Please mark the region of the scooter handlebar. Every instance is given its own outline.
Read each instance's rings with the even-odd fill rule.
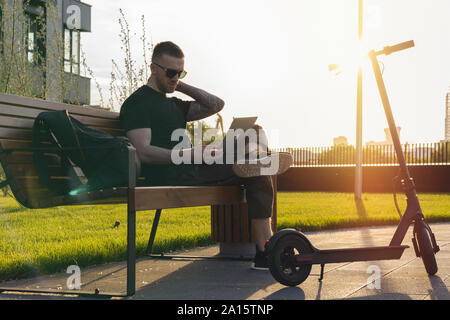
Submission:
[[[395,52],[407,49],[415,46],[414,41],[412,40],[404,42],[391,46],[387,46],[378,54],[384,54],[389,55]]]

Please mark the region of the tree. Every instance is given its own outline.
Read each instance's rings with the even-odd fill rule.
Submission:
[[[141,21],[142,33],[140,38],[142,45],[142,64],[138,65],[131,49],[130,38],[136,34],[131,31],[125,15],[122,9],[119,9],[120,13],[119,23],[121,28],[120,34],[121,46],[121,50],[124,55],[123,60],[123,65],[120,65],[112,58],[112,70],[110,75],[108,108],[114,110],[118,110],[126,98],[141,86],[146,83],[150,74],[150,60],[153,49],[153,43],[151,37],[149,42],[147,38],[145,16],[141,15]]]
[[[353,164],[355,155],[355,147],[351,145],[338,145],[340,146],[335,146],[320,148],[319,153],[317,158],[318,164],[325,165]]]

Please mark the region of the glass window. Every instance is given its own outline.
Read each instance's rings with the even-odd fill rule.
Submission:
[[[64,51],[64,68],[65,72],[77,74],[81,73],[80,72],[80,34],[79,30],[73,30],[65,29],[64,36],[64,42],[65,46]]]
[[[45,20],[42,16],[26,13],[25,16],[25,39],[24,39],[26,51],[26,55],[27,59],[30,63],[42,65],[45,60]]]
[[[30,63],[34,63],[35,61],[35,38],[34,40],[35,33],[29,31],[27,37],[27,56],[28,60]]]
[[[64,31],[64,71],[70,73],[71,71],[71,64],[70,60],[71,52],[70,30],[66,29]]]
[[[72,72],[76,74],[79,74],[80,60],[80,53],[79,55],[80,47],[80,42],[79,40],[80,36],[80,32],[78,31],[72,31],[72,62],[73,60]]]
[[[35,61],[35,40],[34,42],[35,34],[35,27],[34,20],[35,22],[35,17],[34,15],[26,14],[26,27],[25,40],[26,52],[27,58],[30,63],[34,63]]]

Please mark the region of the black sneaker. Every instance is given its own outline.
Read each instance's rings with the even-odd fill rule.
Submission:
[[[256,250],[254,261],[252,264],[251,268],[255,270],[269,270],[268,261],[267,256],[264,251],[262,251]]]

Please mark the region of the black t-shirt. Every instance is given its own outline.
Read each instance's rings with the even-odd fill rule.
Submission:
[[[151,145],[157,146],[162,148],[171,149],[182,141],[171,141],[173,131],[177,129],[186,129],[186,116],[191,101],[184,101],[175,97],[169,98],[146,85],[144,85],[131,94],[124,102],[120,111],[120,119],[121,125],[125,132],[133,129],[144,128],[151,128]],[[142,164],[142,173],[151,185],[165,184],[169,167],[175,167],[175,165],[156,165]],[[186,135],[184,139],[190,139]]]

